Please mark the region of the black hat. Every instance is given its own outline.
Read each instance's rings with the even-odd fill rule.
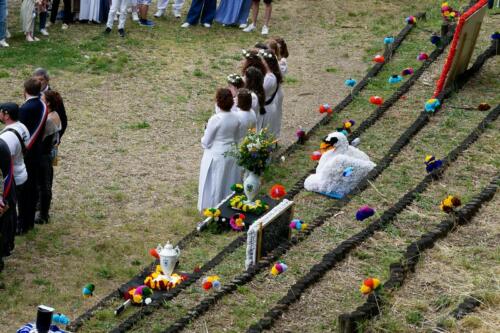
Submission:
[[[16,103],[8,102],[9,103],[4,103],[0,104],[0,110],[1,112],[9,114],[9,115],[13,120],[17,120],[18,118],[19,108],[17,104]]]

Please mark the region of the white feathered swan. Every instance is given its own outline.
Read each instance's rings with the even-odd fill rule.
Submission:
[[[331,148],[321,156],[315,173],[307,177],[304,184],[305,189],[310,191],[330,193],[334,192],[342,196],[352,191],[367,174],[376,166],[364,152],[350,145],[345,135],[339,132],[334,132],[327,135],[322,141]]]

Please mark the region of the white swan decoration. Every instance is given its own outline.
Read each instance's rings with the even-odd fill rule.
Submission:
[[[341,197],[353,190],[366,175],[376,166],[364,152],[350,145],[345,135],[339,132],[334,132],[327,135],[322,141],[331,148],[321,156],[315,173],[307,177],[304,183],[305,190],[319,192],[326,194],[333,193],[339,197]]]

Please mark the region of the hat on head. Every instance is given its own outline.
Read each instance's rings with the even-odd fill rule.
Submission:
[[[18,119],[19,108],[17,104],[16,103],[8,102],[6,103],[1,103],[0,106],[0,110],[1,112],[9,114],[13,119]]]

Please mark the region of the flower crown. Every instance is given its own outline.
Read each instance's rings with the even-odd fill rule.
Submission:
[[[242,49],[242,55],[247,59],[251,59],[251,58],[256,56],[249,51],[250,50]]]
[[[238,74],[237,74],[234,73],[227,76],[227,81],[232,84],[236,84],[236,83],[244,81],[243,80],[243,78]]]
[[[269,51],[268,50],[260,49],[259,52],[259,54],[261,57],[270,59],[273,58],[274,55]]]

